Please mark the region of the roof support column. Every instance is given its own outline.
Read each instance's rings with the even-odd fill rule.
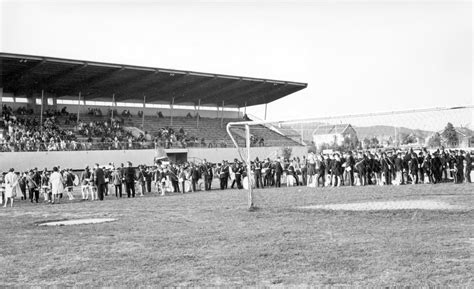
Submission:
[[[0,87],[0,117],[2,116],[3,112],[3,99],[2,101],[3,95],[3,87]]]
[[[77,112],[77,122],[79,122],[80,118],[81,101],[81,92],[79,92],[78,97]]]
[[[41,106],[40,123],[40,128],[42,134],[43,131],[43,119],[44,103],[44,90],[42,90],[41,93]]]
[[[112,102],[111,117],[111,121],[113,120],[114,116],[114,112],[116,105],[115,99],[115,95],[113,92],[112,97]]]
[[[173,116],[174,110],[173,112],[174,108],[174,102],[175,98],[173,97],[172,96],[171,105],[170,120],[170,126],[174,125],[173,124]]]
[[[237,119],[241,118],[240,117],[240,106],[238,106],[237,115]]]
[[[223,127],[224,115],[224,111],[225,103],[223,99],[222,104],[221,119],[221,128]]]
[[[199,123],[200,117],[199,113],[200,109],[201,99],[198,99],[197,114],[196,116],[197,128],[199,128]]]
[[[142,119],[142,130],[144,130],[145,115],[144,110],[145,112],[146,102],[146,95],[143,95],[143,104]]]
[[[246,112],[247,106],[247,102],[245,102],[244,111],[244,117],[245,119],[247,115]]]
[[[265,107],[264,120],[267,120],[267,103],[265,103]]]

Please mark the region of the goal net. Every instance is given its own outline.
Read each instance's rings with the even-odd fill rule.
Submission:
[[[248,120],[240,122],[232,122],[227,124],[227,131],[239,153],[242,162],[249,177],[243,179],[244,187],[249,190],[248,199],[249,208],[255,207],[254,191],[257,187],[261,187],[260,180],[254,176],[257,169],[259,175],[266,169],[261,167],[278,161],[282,166],[281,180],[274,180],[278,177],[273,174],[272,179],[263,179],[263,187],[283,185],[288,186],[296,184],[302,184],[300,172],[288,172],[287,168],[292,164],[300,168],[309,151],[323,155],[328,155],[336,152],[342,154],[346,152],[360,153],[365,151],[374,153],[387,151],[428,150],[434,151],[441,148],[452,150],[474,151],[474,105],[459,107],[420,109],[390,112],[347,115],[294,120],[262,120],[250,115]],[[294,179],[288,177],[289,174],[294,175]]]

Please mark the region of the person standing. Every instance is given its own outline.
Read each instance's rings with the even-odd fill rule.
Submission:
[[[99,164],[95,164],[95,170],[93,176],[93,182],[97,189],[98,199],[101,201],[105,200],[104,199],[105,187],[105,174],[102,168],[100,168]]]
[[[135,170],[132,166],[132,164],[129,160],[128,165],[128,167],[124,169],[124,177],[127,195],[128,198],[132,197],[135,198],[135,178],[136,180],[135,174]]]
[[[302,180],[302,185],[305,186],[307,185],[307,180],[308,170],[306,156],[303,156],[301,161],[300,164]]]
[[[200,177],[199,169],[198,169],[194,163],[192,163],[191,168],[191,186],[192,192],[195,192],[196,190],[196,184],[197,184]]]
[[[409,173],[411,178],[412,184],[416,184],[418,181],[418,169],[419,165],[418,163],[418,159],[415,153],[413,153],[412,152],[411,157],[408,162]]]
[[[111,175],[112,181],[113,184],[115,189],[114,188],[116,198],[122,198],[122,174],[120,169],[118,168],[116,168],[112,173]]]
[[[262,178],[262,164],[257,157],[255,160],[254,167],[254,175],[255,183],[257,188],[264,188],[264,186]]]
[[[225,189],[227,181],[227,178],[226,167],[219,163],[218,163],[216,172],[219,176],[220,182],[220,189],[223,190]],[[228,172],[228,169],[227,170]]]
[[[37,204],[38,203],[39,197],[39,192],[38,187],[39,189],[39,182],[36,182],[35,179],[35,172],[32,170],[30,170],[30,171],[26,178],[29,195],[29,199],[32,204],[34,200]]]
[[[50,176],[49,181],[51,188],[52,200],[52,204],[53,204],[57,201],[59,204],[59,195],[63,192],[64,188],[63,184],[64,180],[57,167],[53,167],[53,171]]]
[[[10,201],[10,207],[13,207],[14,198],[19,190],[19,186],[18,182],[19,180],[18,175],[14,173],[14,169],[12,167],[7,174],[5,176],[5,202],[4,207],[7,207],[8,201],[9,199]]]
[[[186,174],[185,170],[183,166],[182,165],[179,169],[178,180],[179,184],[181,187],[181,192],[183,195],[186,191],[185,181],[186,179]]]
[[[275,186],[277,187],[281,187],[281,177],[283,172],[283,168],[280,162],[280,158],[277,158],[277,159],[274,165],[275,171]]]
[[[143,197],[146,190],[146,178],[145,174],[146,174],[144,167],[140,165],[139,167],[138,176],[138,180],[139,186],[138,186],[140,190],[140,196]]]
[[[213,169],[211,164],[210,163],[206,163],[205,169],[206,169],[205,187],[205,190],[211,190],[212,183],[213,177]]]
[[[73,195],[74,179],[74,175],[71,169],[66,169],[63,176],[65,183],[65,189],[68,195],[69,200],[73,200],[75,199]]]
[[[471,183],[471,177],[472,163],[472,159],[469,151],[465,151],[464,156],[464,160],[466,164],[465,167],[465,175],[464,179],[466,183]]]
[[[80,178],[81,180],[81,189],[82,199],[83,201],[88,199],[89,198],[89,194],[90,192],[92,196],[91,189],[90,181],[91,179],[91,173],[88,166],[87,165],[85,169],[82,173]]]
[[[19,185],[21,193],[21,200],[26,200],[26,188],[27,184],[26,177],[28,173],[29,172],[25,172],[21,173],[20,171],[19,176]]]
[[[464,179],[464,158],[461,151],[459,149],[456,154],[455,160],[456,164],[455,166],[456,170],[455,169],[456,175],[456,183],[463,183]]]
[[[146,191],[147,193],[151,193],[153,174],[153,170],[152,172],[151,168],[147,167],[146,171],[145,172],[146,187]]]

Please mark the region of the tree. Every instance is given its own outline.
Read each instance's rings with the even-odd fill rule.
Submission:
[[[377,148],[379,144],[379,139],[378,141],[377,137],[374,136],[370,141],[370,143],[373,148]]]
[[[362,142],[364,148],[368,148],[370,146],[371,142],[371,140],[369,138],[365,137]]]
[[[342,150],[353,150],[357,148],[359,142],[357,136],[353,136],[353,137],[346,135],[348,136],[345,136],[342,144],[341,147]]]
[[[428,142],[428,146],[431,148],[436,148],[441,146],[441,137],[439,133],[435,133],[429,138]]]
[[[449,147],[453,147],[457,146],[458,142],[458,137],[453,125],[449,122],[448,122],[442,134],[442,136],[446,141],[446,142]]]
[[[311,141],[311,143],[308,147],[308,153],[312,152],[315,153],[317,152],[317,149],[315,144],[314,141]]]
[[[416,143],[417,141],[417,139],[415,135],[413,134],[405,134],[404,138],[401,140],[402,144],[409,144]]]

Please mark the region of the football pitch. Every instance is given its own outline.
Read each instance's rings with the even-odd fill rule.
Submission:
[[[255,190],[257,210],[250,213],[246,208],[247,192],[243,190],[203,191],[182,195],[158,196],[154,194],[132,199],[117,199],[110,195],[102,202],[63,201],[60,205],[37,204],[17,201],[14,208],[0,208],[0,286],[111,286],[116,287],[159,286],[272,286],[280,287],[308,285],[391,286],[435,286],[474,287],[474,185],[439,184],[380,187],[349,187],[316,189],[303,187]],[[378,209],[359,211],[318,209],[310,206],[334,204],[379,202],[404,201],[409,204],[426,201],[446,204],[448,208],[416,209],[397,208],[390,210],[383,206]],[[84,225],[45,227],[37,224],[49,221],[85,218],[115,218],[114,222]]]

